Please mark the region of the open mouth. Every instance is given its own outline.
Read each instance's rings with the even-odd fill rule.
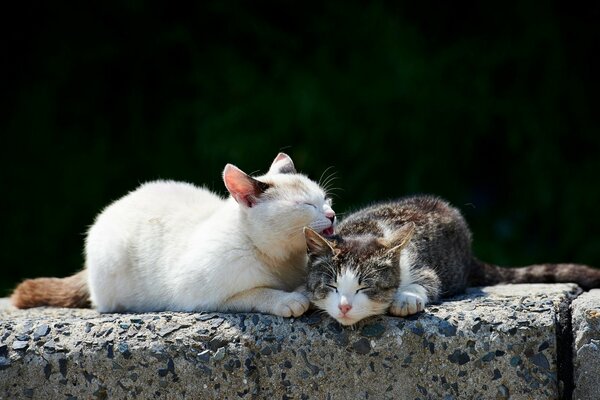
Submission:
[[[322,231],[322,234],[326,236],[330,236],[334,234],[334,229],[333,224],[331,227],[327,228]]]

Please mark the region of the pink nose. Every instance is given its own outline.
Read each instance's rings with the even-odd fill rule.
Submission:
[[[334,222],[335,218],[335,212],[332,210],[327,210],[325,213],[326,218],[330,219],[332,223]]]
[[[339,304],[338,307],[343,315],[344,315],[350,311],[352,307],[351,305],[347,304]]]

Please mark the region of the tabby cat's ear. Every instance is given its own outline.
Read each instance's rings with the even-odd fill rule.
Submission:
[[[223,179],[227,189],[231,195],[239,204],[247,207],[251,207],[256,204],[257,200],[263,192],[271,186],[264,182],[259,181],[251,177],[238,168],[231,164],[227,164],[223,172]]]
[[[279,153],[272,163],[268,173],[270,174],[283,173],[283,174],[288,173],[296,173],[296,170],[292,160],[287,154],[283,153]]]
[[[304,227],[304,232],[306,240],[308,253],[312,255],[321,256],[330,255],[334,255],[338,252],[335,248],[333,244],[328,241],[315,231],[310,228]]]
[[[400,251],[406,246],[412,237],[415,229],[415,225],[414,222],[408,222],[402,226],[395,232],[389,242],[396,244],[388,250],[388,254],[392,254],[395,258],[400,256]]]

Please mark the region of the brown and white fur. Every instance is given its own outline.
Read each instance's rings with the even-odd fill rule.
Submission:
[[[324,310],[343,325],[351,325],[369,316],[387,313],[398,316],[407,316],[422,311],[426,304],[464,291],[467,286],[490,285],[501,283],[526,283],[575,282],[585,289],[600,287],[600,271],[586,266],[571,264],[545,264],[519,268],[503,268],[481,262],[473,257],[471,250],[471,233],[461,213],[442,199],[430,196],[415,196],[391,202],[374,205],[351,214],[337,226],[337,236],[324,237],[311,229],[305,229],[309,258],[309,269],[307,287],[310,299],[319,308]]]
[[[13,305],[23,308],[45,305],[69,307],[82,307],[91,304],[100,312],[193,311],[256,311],[288,317],[301,315],[310,304],[305,295],[295,290],[305,280],[306,254],[303,227],[308,226],[324,234],[332,234],[335,214],[324,190],[315,182],[296,172],[293,161],[281,152],[273,162],[267,174],[254,178],[229,163],[223,171],[223,180],[231,196],[225,200],[207,190],[187,183],[164,181],[147,183],[110,205],[101,212],[89,230],[85,246],[85,270],[66,279],[46,278],[27,280],[17,287],[12,296]]]

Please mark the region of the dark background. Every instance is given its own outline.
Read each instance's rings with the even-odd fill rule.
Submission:
[[[24,277],[67,275],[82,267],[84,233],[100,209],[145,181],[160,178],[191,181],[224,193],[220,172],[228,161],[249,172],[265,171],[280,149],[292,155],[298,168],[317,180],[328,166],[337,173],[335,209],[341,214],[373,201],[422,192],[440,194],[462,209],[473,230],[476,255],[490,262],[513,265],[550,261],[570,261],[600,266],[599,123],[598,119],[599,7],[553,2],[530,4],[526,2],[322,2],[198,2],[194,5],[115,1],[95,4],[28,3],[18,10],[2,11],[1,147],[2,225],[0,296]]]

